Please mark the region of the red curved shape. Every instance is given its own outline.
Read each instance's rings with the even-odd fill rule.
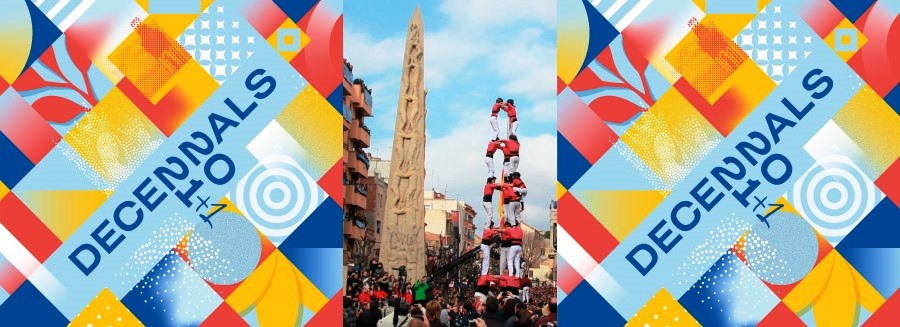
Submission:
[[[34,102],[32,106],[42,117],[48,121],[56,123],[65,123],[70,121],[86,110],[87,109],[67,99],[57,96],[45,96]]]
[[[614,123],[622,123],[629,120],[639,113],[644,109],[629,101],[619,97],[609,96],[603,96],[597,98],[590,103],[589,107],[603,120]]]

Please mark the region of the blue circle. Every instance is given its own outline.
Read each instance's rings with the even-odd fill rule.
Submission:
[[[803,218],[796,214],[783,211],[779,211],[766,218],[768,226],[762,222],[755,222],[746,238],[745,245],[746,259],[751,269],[762,279],[770,283],[778,285],[786,285],[795,283],[807,275],[814,266],[818,253],[818,241],[815,231]]]
[[[189,237],[187,249],[190,264],[201,277],[212,283],[220,285],[230,285],[243,280],[253,272],[257,266],[261,253],[261,240],[259,234],[253,224],[242,216],[233,212],[222,211],[209,218],[211,224],[201,223],[195,226]]]

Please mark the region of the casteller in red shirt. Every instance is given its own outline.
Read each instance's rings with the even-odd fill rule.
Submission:
[[[502,98],[498,98],[495,100],[495,104],[492,107],[492,111],[491,116],[496,117],[497,117],[500,110],[503,105],[503,100]]]
[[[511,157],[515,156],[519,156],[520,144],[517,140],[513,139],[516,136],[512,134],[511,139],[507,139],[501,141],[505,146],[503,150],[504,155]]]
[[[377,290],[376,292],[375,290],[374,296],[376,299],[380,301],[385,299],[387,298],[387,294],[385,291],[381,290]]]
[[[519,225],[517,225],[510,228],[507,228],[507,233],[508,233],[511,244],[512,245],[522,245],[523,236],[523,232]]]
[[[517,121],[516,112],[516,108],[514,104],[514,100],[512,99],[508,99],[506,103],[506,106],[503,107],[503,110],[507,113],[510,122],[514,122]]]
[[[406,303],[411,304],[413,301],[413,297],[411,292],[407,292],[406,296],[405,294],[405,299]]]

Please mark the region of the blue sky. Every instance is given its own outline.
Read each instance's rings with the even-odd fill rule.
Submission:
[[[373,108],[375,116],[368,119],[366,124],[372,129],[372,146],[369,151],[383,158],[390,157],[406,28],[415,6],[420,5],[425,23],[425,83],[428,90],[426,129],[426,189],[435,187],[453,197],[460,198],[471,204],[479,214],[475,221],[480,226],[484,221],[484,213],[481,207],[481,191],[487,172],[482,158],[486,144],[490,138],[489,111],[495,97],[515,98],[521,123],[518,132],[522,146],[520,170],[529,189],[525,214],[526,222],[545,231],[549,226],[549,201],[555,197],[556,155],[556,110],[555,99],[556,77],[556,2],[539,0],[503,1],[458,0],[450,1],[361,1],[345,5],[344,55],[354,66],[354,77],[364,79],[373,92]]]

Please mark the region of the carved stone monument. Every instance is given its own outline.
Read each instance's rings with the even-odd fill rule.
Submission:
[[[424,227],[424,185],[425,169],[424,165],[425,145],[425,103],[426,91],[424,85],[424,27],[421,12],[417,6],[409,23],[403,62],[399,99],[392,152],[389,183],[384,215],[384,233],[382,237],[381,260],[387,270],[406,265],[409,281],[415,281],[426,274],[425,240]]]

